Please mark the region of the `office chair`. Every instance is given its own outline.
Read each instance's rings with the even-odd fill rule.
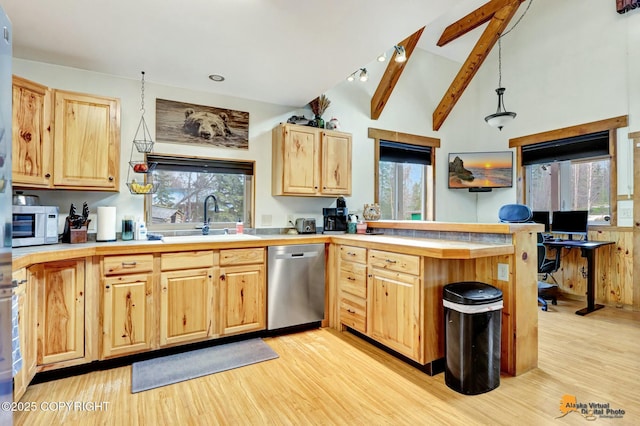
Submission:
[[[538,257],[538,274],[544,274],[545,281],[550,276],[555,283],[550,283],[543,281],[538,281],[538,300],[542,305],[542,310],[547,311],[548,309],[547,300],[551,300],[553,305],[557,305],[558,284],[552,274],[558,270],[560,266],[560,258],[561,252],[560,248],[555,248],[555,257],[550,257],[548,252],[549,248],[543,243],[544,239],[541,233],[538,233],[537,245]]]
[[[498,215],[500,222],[507,223],[526,223],[531,221],[533,215],[532,211],[527,205],[519,204],[508,204],[502,206],[499,210]],[[545,274],[545,280],[549,275],[555,282],[555,278],[551,274],[559,269],[560,262],[560,250],[556,250],[556,257],[553,259],[547,259],[547,252],[548,248],[543,244],[543,237],[541,233],[538,233],[537,241],[538,261],[538,274]],[[542,281],[538,281],[538,301],[542,306],[543,312],[548,310],[547,300],[551,300],[553,305],[557,305],[557,297],[558,287],[557,283],[553,284]]]

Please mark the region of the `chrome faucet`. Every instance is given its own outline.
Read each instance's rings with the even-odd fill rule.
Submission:
[[[214,213],[218,213],[219,212],[219,208],[218,204],[217,199],[212,193],[205,198],[204,203],[204,223],[202,229],[202,234],[204,235],[208,235],[209,231],[209,225],[210,219],[208,216],[208,205],[209,199],[213,199],[214,205]]]

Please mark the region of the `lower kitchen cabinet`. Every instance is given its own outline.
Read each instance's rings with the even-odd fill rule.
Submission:
[[[367,332],[366,322],[367,322],[367,249],[363,248],[347,246],[342,245],[338,248],[339,258],[338,276],[339,298],[339,311],[341,324],[363,333]]]
[[[152,349],[155,327],[154,327],[152,279],[152,274],[140,274],[109,277],[103,280],[103,334],[102,359],[125,355]]]
[[[62,362],[85,357],[85,258],[70,260],[45,263],[30,267],[29,271],[37,289],[37,364],[42,365]]]
[[[420,278],[406,274],[372,268],[369,276],[370,298],[369,330],[372,337],[392,349],[419,362],[421,356],[420,335]]]
[[[160,317],[160,345],[164,346],[206,339],[212,335],[214,326],[212,318],[213,294],[213,285],[214,267],[209,268],[182,270],[165,272],[161,272]]]
[[[13,278],[19,285],[13,290],[18,300],[18,327],[20,351],[22,360],[22,366],[14,377],[14,401],[19,401],[26,390],[28,385],[36,374],[37,360],[37,337],[36,332],[37,320],[36,316],[37,310],[37,300],[35,290],[34,281],[28,279],[26,269],[22,269],[13,273]]]
[[[219,308],[221,329],[221,335],[228,335],[260,330],[264,330],[266,326],[266,292],[265,269],[265,248],[252,248],[250,249],[233,249],[220,251],[220,271],[218,281],[220,300]]]

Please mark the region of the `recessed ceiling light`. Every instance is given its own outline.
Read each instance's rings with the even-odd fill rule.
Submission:
[[[225,77],[222,76],[217,74],[210,74],[208,78],[213,81],[217,82],[221,82],[225,80]]]

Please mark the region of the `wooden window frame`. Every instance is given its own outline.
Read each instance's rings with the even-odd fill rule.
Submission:
[[[382,140],[420,146],[427,146],[431,147],[431,176],[426,176],[427,184],[431,183],[431,190],[428,194],[425,220],[435,220],[435,178],[436,172],[435,149],[440,147],[440,139],[429,137],[373,128],[368,128],[368,137],[374,140],[375,145],[374,150],[374,202],[379,203],[379,181],[380,141]]]
[[[526,203],[525,195],[526,179],[525,166],[522,165],[522,147],[529,145],[599,132],[609,130],[610,181],[610,213],[611,217],[610,226],[617,226],[617,138],[616,129],[628,126],[628,115],[611,118],[563,128],[515,138],[509,140],[509,148],[516,148],[516,169],[517,177],[516,182],[517,198],[517,202],[522,203]]]

